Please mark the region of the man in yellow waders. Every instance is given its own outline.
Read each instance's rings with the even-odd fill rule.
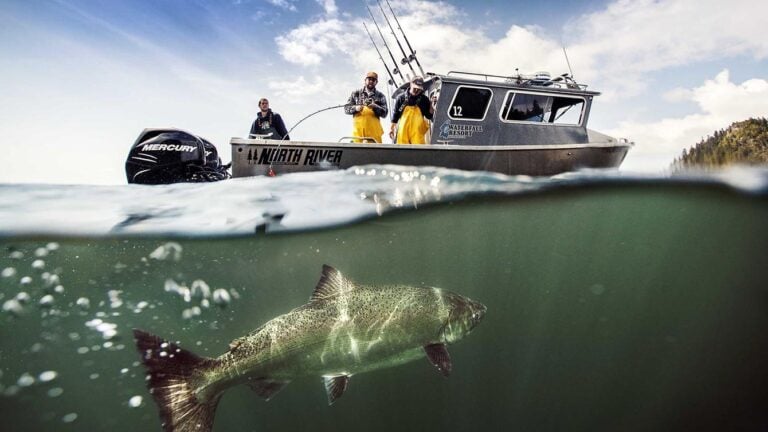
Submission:
[[[361,138],[366,137],[371,138],[378,143],[382,142],[383,129],[379,118],[387,116],[388,110],[385,96],[375,88],[378,81],[378,75],[374,72],[368,72],[366,75],[363,89],[353,91],[344,108],[346,113],[353,116],[353,127],[352,136]],[[364,140],[354,138],[353,142],[361,142]]]
[[[396,98],[394,102],[392,120],[390,131],[390,137],[395,141],[395,130],[397,130],[396,139],[396,144],[425,144],[425,134],[429,129],[429,125],[428,120],[433,119],[434,107],[427,96],[423,94],[424,88],[424,82],[422,78],[418,77],[411,81],[409,90]]]

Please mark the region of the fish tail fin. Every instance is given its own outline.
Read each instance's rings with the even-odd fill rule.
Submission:
[[[133,330],[135,342],[147,372],[147,385],[159,409],[163,429],[167,432],[207,432],[211,431],[216,410],[221,394],[217,394],[202,401],[195,390],[204,382],[202,372],[214,365],[216,361],[209,358],[200,357],[189,351],[184,350],[173,343],[138,329]]]

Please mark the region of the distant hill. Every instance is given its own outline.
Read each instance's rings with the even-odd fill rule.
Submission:
[[[744,121],[734,123],[726,129],[718,131],[687,150],[683,150],[681,157],[676,159],[672,164],[672,170],[678,170],[687,168],[718,167],[733,164],[768,164],[768,120],[764,118],[751,118]]]

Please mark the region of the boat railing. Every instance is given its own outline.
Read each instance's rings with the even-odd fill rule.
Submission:
[[[362,142],[371,143],[376,143],[375,139],[371,137],[365,137],[347,136],[343,136],[345,137],[341,137],[338,141],[340,143],[344,141],[345,140],[349,140],[349,142],[353,142],[355,140],[362,140]]]
[[[518,74],[510,76],[505,76],[482,73],[459,71],[448,71],[448,76],[462,75],[472,77],[482,78],[486,81],[493,82],[499,82],[509,84],[514,84],[524,86],[550,87],[576,89],[583,91],[587,89],[587,85],[578,83],[570,76],[566,73],[551,79],[548,73],[538,73],[534,75],[528,75]]]

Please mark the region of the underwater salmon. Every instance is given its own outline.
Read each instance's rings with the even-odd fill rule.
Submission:
[[[159,408],[164,430],[178,432],[211,431],[217,405],[223,392],[230,387],[240,384],[247,384],[260,396],[268,400],[295,378],[311,376],[323,377],[329,405],[343,395],[353,374],[398,365],[424,356],[446,377],[453,367],[446,346],[466,336],[483,318],[486,308],[483,304],[441,289],[406,286],[373,287],[355,284],[332,267],[324,265],[320,279],[308,303],[269,321],[251,333],[231,342],[229,351],[217,358],[203,358],[149,333],[136,329],[133,334],[147,372],[148,386]]]

